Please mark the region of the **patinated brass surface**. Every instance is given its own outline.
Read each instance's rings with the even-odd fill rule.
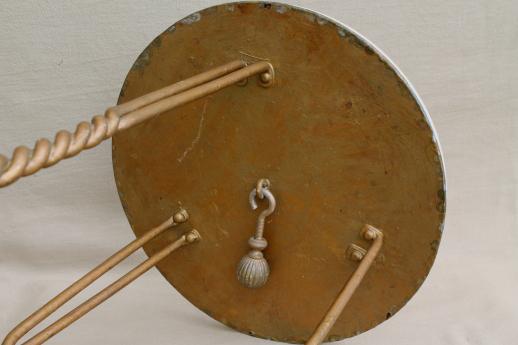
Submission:
[[[347,247],[352,243],[369,246],[358,234],[365,223],[384,230],[384,244],[378,257],[330,333],[330,339],[349,337],[369,329],[391,316],[409,300],[425,279],[435,257],[441,235],[445,209],[443,169],[434,134],[420,104],[406,83],[374,48],[343,27],[310,12],[279,5],[254,3],[217,6],[192,15],[171,27],[153,41],[140,56],[127,76],[119,101],[123,102],[240,57],[255,61],[252,56],[269,59],[276,69],[275,86],[264,88],[251,78],[246,87],[232,86],[206,98],[182,106],[116,135],[113,142],[113,160],[116,179],[122,203],[135,233],[139,236],[157,220],[166,217],[181,204],[190,210],[192,225],[200,230],[203,241],[164,260],[157,266],[162,274],[193,304],[214,318],[240,331],[262,337],[291,342],[306,341],[358,265],[347,258]],[[248,192],[262,176],[269,179],[278,203],[275,211],[268,219],[268,247],[263,251],[272,269],[267,284],[259,289],[244,288],[235,277],[236,264],[247,250],[250,233],[254,231],[257,214],[248,207]],[[155,253],[171,240],[165,236],[145,246],[148,255]]]

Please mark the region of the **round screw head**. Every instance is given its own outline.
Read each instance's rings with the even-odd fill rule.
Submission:
[[[197,230],[193,229],[186,235],[186,240],[188,243],[192,243],[197,241],[201,239],[201,236]]]
[[[369,230],[365,231],[364,235],[365,239],[370,240],[372,240],[376,238],[376,236],[377,236],[375,231],[371,229],[367,229]]]
[[[174,214],[173,219],[174,222],[177,223],[182,223],[186,222],[189,218],[189,214],[188,213],[185,209],[182,209],[180,210]]]
[[[265,72],[267,73],[262,73],[260,76],[261,83],[266,84],[270,84],[272,80],[272,74],[269,72]]]
[[[364,255],[364,254],[358,251],[353,251],[351,254],[351,259],[355,261],[361,261],[363,259]]]

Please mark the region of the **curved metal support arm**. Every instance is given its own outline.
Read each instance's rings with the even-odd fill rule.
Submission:
[[[64,159],[72,157],[84,150],[92,148],[111,137],[116,133],[134,126],[154,117],[166,111],[216,92],[231,85],[236,84],[254,75],[260,75],[259,81],[262,86],[267,87],[273,85],[274,73],[273,66],[267,62],[259,62],[248,65],[245,61],[237,60],[181,81],[128,102],[108,109],[103,116],[98,114],[92,118],[91,123],[82,122],[78,124],[74,133],[62,130],[57,133],[53,142],[46,139],[39,139],[32,150],[25,146],[20,146],[15,149],[11,159],[0,154],[0,188],[12,184],[21,177],[31,175],[43,168],[49,167]]]
[[[1,345],[14,345],[27,333],[75,296],[123,260],[161,233],[170,228],[188,220],[188,214],[185,210],[181,210],[172,217],[157,227],[152,229],[126,246],[67,288],[19,324],[8,334]],[[191,230],[133,269],[125,275],[53,323],[24,343],[24,345],[40,345],[80,318],[109,298],[153,267],[160,261],[177,249],[187,244],[193,243],[200,239],[199,233],[195,230]]]
[[[317,345],[322,343],[327,337],[329,333],[363,279],[376,258],[383,244],[383,233],[378,229],[370,225],[365,225],[361,233],[362,237],[367,240],[374,242],[365,255],[361,254],[360,256],[353,255],[352,258],[361,261],[358,267],[347,282],[343,289],[333,303],[313,334],[305,345]]]

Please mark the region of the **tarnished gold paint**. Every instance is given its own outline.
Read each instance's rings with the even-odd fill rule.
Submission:
[[[144,51],[127,76],[119,101],[124,102],[143,94],[240,57],[252,60],[251,56],[266,58],[275,66],[275,86],[265,89],[251,79],[246,87],[235,86],[173,110],[115,136],[113,142],[113,162],[119,194],[130,223],[137,236],[181,204],[190,210],[192,225],[200,229],[204,241],[160,262],[158,269],[188,300],[214,318],[240,331],[261,337],[290,342],[306,341],[358,265],[346,258],[350,243],[363,244],[358,232],[366,222],[384,230],[384,244],[377,259],[331,331],[329,339],[341,339],[368,330],[395,313],[410,299],[424,280],[433,262],[441,235],[445,206],[443,169],[435,137],[422,108],[407,84],[375,50],[347,29],[310,12],[276,4],[241,3],[219,6],[197,13],[196,20],[183,20],[164,32]],[[235,279],[235,266],[247,248],[247,240],[255,226],[256,214],[248,208],[247,197],[250,189],[260,177],[270,178],[278,204],[267,225],[269,246],[264,252],[272,269],[268,283],[260,289],[246,289]],[[145,246],[148,255],[155,253],[171,240],[165,236]]]

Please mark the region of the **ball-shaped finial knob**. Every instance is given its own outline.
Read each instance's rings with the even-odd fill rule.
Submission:
[[[198,241],[202,238],[201,237],[199,233],[196,229],[192,229],[186,236],[186,242],[189,243],[193,243]]]
[[[240,283],[249,288],[258,288],[263,286],[267,282],[269,275],[270,270],[268,263],[264,257],[262,252],[258,250],[252,250],[246,255],[242,258],[238,265],[237,270],[237,277]]]
[[[272,81],[272,77],[271,73],[266,72],[261,74],[260,77],[262,83],[267,84],[271,82]]]
[[[181,209],[173,215],[173,221],[178,224],[186,222],[189,218],[189,216],[188,212],[184,209]]]

